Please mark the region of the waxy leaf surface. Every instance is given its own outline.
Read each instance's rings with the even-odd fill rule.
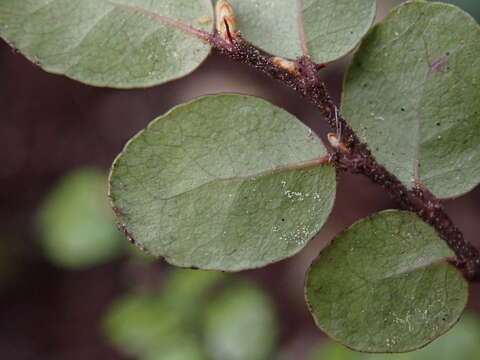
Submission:
[[[471,17],[459,9],[450,5],[421,2],[411,2],[403,5],[392,12],[382,23],[375,26],[364,39],[346,75],[342,111],[361,139],[366,142],[379,162],[392,172],[409,188],[421,184],[439,198],[455,197],[464,194],[479,183],[480,174],[480,27]]]
[[[356,223],[337,237],[320,255],[310,268],[306,284],[306,297],[317,325],[334,339],[355,350],[366,352],[405,352],[417,349],[429,343],[450,329],[458,320],[467,302],[468,294],[468,284],[459,271],[448,261],[454,259],[454,254],[437,234],[433,228],[411,213],[390,210],[379,213]]]
[[[375,0],[293,0],[289,1],[267,0],[229,0],[233,7],[238,23],[238,28],[246,39],[274,55],[294,59],[305,54],[302,48],[306,47],[313,60],[318,63],[330,62],[345,55],[354,48],[369,29],[375,16],[376,4]]]
[[[170,25],[117,5],[126,5],[146,10],[156,14],[174,19],[198,29],[210,32],[213,27],[213,13],[211,0],[163,0],[159,1],[141,0],[58,0],[54,1],[36,0],[23,1],[15,0],[1,0],[0,5],[0,36],[31,60],[50,73],[62,74],[90,85],[124,88],[152,86],[184,76],[196,69],[210,52],[210,46],[201,40]]]
[[[263,266],[296,254],[318,232],[330,213],[334,201],[336,183],[334,166],[325,163],[326,151],[318,138],[306,127],[290,114],[258,98],[231,94],[204,97],[177,107],[165,115],[157,119],[130,141],[113,165],[110,180],[110,195],[122,228],[139,246],[177,266],[234,271]]]
[[[472,360],[477,358],[480,353],[480,345],[479,341],[480,327],[480,319],[477,314],[469,313],[464,313],[462,317],[457,325],[449,332],[426,347],[416,351],[403,354],[370,354],[352,351],[345,347],[337,343],[332,342],[322,345],[318,351],[309,358],[309,360],[441,360],[445,359],[466,360]]]

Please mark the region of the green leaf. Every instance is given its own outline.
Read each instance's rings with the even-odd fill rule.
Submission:
[[[441,2],[450,4],[455,5],[461,8],[471,14],[477,21],[480,20],[480,3],[476,0],[444,0],[442,1],[432,0],[432,2]]]
[[[312,265],[307,276],[306,297],[317,325],[333,338],[355,350],[367,352],[405,352],[414,350],[427,344],[450,329],[457,321],[466,304],[468,296],[468,285],[460,272],[448,261],[454,258],[454,254],[432,228],[412,213],[396,211],[384,211],[354,224],[340,235],[326,248]]]
[[[46,256],[54,263],[60,266],[72,269],[81,269],[108,262],[124,252],[124,243],[119,235],[115,225],[115,221],[108,204],[106,192],[106,176],[99,171],[88,169],[79,169],[65,176],[46,198],[38,213],[38,219],[42,245]]]
[[[206,296],[211,289],[219,286],[226,280],[227,275],[220,272],[210,272],[194,270],[177,269],[170,272],[168,277],[163,285],[162,298],[167,305],[178,310],[185,318],[192,318],[199,315],[198,310],[199,306],[205,305],[208,300]]]
[[[172,348],[171,343],[175,344],[183,338],[182,327],[182,322],[183,318],[169,307],[165,306],[162,300],[158,298],[155,294],[135,292],[118,299],[110,308],[104,322],[105,332],[110,342],[118,349],[127,355],[140,357],[160,351],[160,347]]]
[[[290,114],[258,98],[230,94],[204,97],[176,108],[154,121],[128,143],[113,165],[110,180],[110,195],[121,225],[135,242],[155,255],[164,257],[170,263],[178,266],[233,271],[259,267],[296,254],[318,232],[328,216],[334,203],[336,182],[334,167],[324,163],[326,152],[319,139],[306,127]]]
[[[396,9],[380,24],[374,27],[364,39],[346,75],[342,111],[361,139],[366,142],[379,162],[392,172],[410,189],[419,183],[441,198],[458,196],[472,189],[480,180],[480,163],[478,155],[480,148],[480,70],[480,28],[470,16],[453,6],[435,3],[409,2]]]
[[[270,359],[276,343],[276,333],[277,326],[271,303],[261,291],[249,283],[245,283],[229,290],[211,303],[206,313],[205,334],[206,348],[212,360],[261,360]]]
[[[180,21],[190,26],[210,32],[214,22],[204,22],[204,18],[213,18],[211,0],[163,0],[159,1],[141,0],[59,0],[55,1],[33,0],[28,1],[2,0],[0,4],[0,36],[23,53],[28,58],[50,73],[62,74],[90,85],[122,88],[145,87],[163,83],[187,75],[199,66],[210,52],[210,46],[195,37],[171,26],[149,17],[113,4],[123,4],[140,8]]]
[[[204,352],[199,331],[204,309],[209,300],[208,294],[223,281],[225,275],[220,273],[186,270],[175,270],[170,272],[161,292],[145,291],[135,291],[117,300],[110,308],[104,320],[104,331],[110,342],[118,349],[125,354],[147,360],[156,359],[160,360],[183,359],[188,360],[207,359]]]
[[[122,353],[143,360],[195,360],[199,359],[260,360],[267,359],[275,343],[276,335],[276,321],[271,304],[262,291],[256,287],[254,283],[243,281],[232,281],[231,277],[221,273],[185,270],[175,270],[170,272],[163,287],[158,291],[146,290],[133,292],[114,302],[104,320],[104,331],[111,344]]]
[[[354,48],[369,29],[375,16],[376,4],[375,0],[296,0],[289,1],[267,0],[229,0],[233,7],[238,23],[238,27],[245,39],[261,47],[272,54],[288,58],[296,58],[305,54],[302,49],[304,43],[305,44],[313,60],[318,63],[330,62],[345,55]],[[303,31],[305,41],[301,40]]]
[[[437,360],[444,359],[467,360],[472,360],[477,358],[480,351],[480,345],[478,335],[480,332],[480,320],[476,314],[468,313],[463,315],[458,324],[450,331],[439,339],[428,346],[412,353],[404,354],[381,354],[369,354],[354,352],[336,343],[330,342],[319,348],[309,359],[312,360]]]

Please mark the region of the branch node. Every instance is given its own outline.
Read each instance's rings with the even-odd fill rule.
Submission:
[[[225,0],[219,0],[216,4],[215,10],[216,18],[216,29],[219,34],[225,41],[234,42],[238,35],[236,18],[234,14],[233,9],[229,2]]]
[[[280,57],[272,57],[271,60],[274,65],[283,70],[284,70],[297,77],[300,77],[301,75],[297,67],[297,64],[293,61],[288,60]]]
[[[327,133],[327,138],[331,146],[335,149],[340,151],[344,153],[350,153],[350,151],[347,146],[341,139],[341,138],[338,134],[332,133]]]

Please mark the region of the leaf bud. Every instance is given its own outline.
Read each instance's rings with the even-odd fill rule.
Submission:
[[[216,4],[215,12],[216,16],[216,27],[217,31],[224,40],[229,41],[234,40],[237,36],[237,23],[236,18],[233,12],[233,9],[229,2],[225,0],[219,0]]]
[[[327,138],[329,142],[332,147],[339,150],[343,152],[347,152],[348,153],[349,151],[347,147],[341,140],[337,134],[332,133],[328,133],[327,136]]]
[[[297,67],[296,63],[293,61],[288,60],[280,57],[272,57],[271,60],[273,64],[277,67],[287,71],[291,74],[295,76],[300,77],[300,74]]]

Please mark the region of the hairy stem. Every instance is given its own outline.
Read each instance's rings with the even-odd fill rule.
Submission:
[[[420,187],[412,190],[408,189],[391,173],[378,163],[365,144],[360,140],[344,118],[329,94],[324,83],[318,73],[319,65],[314,63],[307,55],[294,62],[295,66],[295,71],[286,66],[279,66],[278,59],[252,45],[239,36],[229,42],[213,33],[208,40],[219,53],[233,60],[250,66],[281,82],[305,98],[322,112],[331,128],[337,133],[340,146],[333,146],[331,150],[331,159],[339,170],[365,175],[375,183],[383,187],[388,194],[399,203],[401,208],[415,213],[426,222],[433,226],[439,234],[456,254],[457,259],[455,264],[469,280],[480,280],[480,253],[474,246],[465,240],[463,234],[454,224],[442,206],[440,200],[436,198],[427,190]]]

